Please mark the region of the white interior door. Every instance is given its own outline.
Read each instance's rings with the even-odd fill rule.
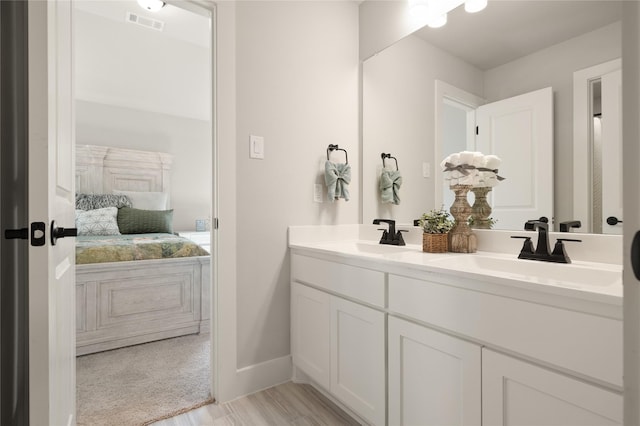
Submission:
[[[505,178],[490,194],[490,202],[493,210],[491,217],[497,220],[495,229],[522,229],[526,221],[544,216],[552,220],[553,208],[553,96],[551,87],[480,106],[475,113],[478,127],[475,149],[485,154],[495,154],[503,160],[498,173]]]
[[[620,166],[622,162],[622,71],[618,70],[602,76],[601,83],[601,105],[602,109],[601,124],[602,158],[602,232],[608,234],[622,234],[622,224],[609,224],[606,219],[611,217],[622,221],[622,170]]]
[[[44,246],[33,246],[33,235],[29,253],[29,327],[30,423],[36,425],[72,425],[76,423],[75,414],[75,246],[73,238],[59,239],[54,246],[50,237],[52,220],[60,227],[73,228],[75,202],[72,61],[72,5],[70,0],[30,1],[28,10],[29,34],[29,223],[44,223]],[[35,232],[35,237],[41,236],[41,232]]]

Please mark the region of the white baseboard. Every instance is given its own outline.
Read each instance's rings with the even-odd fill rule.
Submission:
[[[292,364],[291,355],[282,357],[256,364],[237,370],[236,375],[236,394],[238,398],[250,394],[260,391],[291,380],[292,378]]]

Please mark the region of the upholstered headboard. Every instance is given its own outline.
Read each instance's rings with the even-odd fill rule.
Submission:
[[[172,156],[166,153],[125,149],[112,147],[89,145],[76,145],[76,193],[101,194],[111,194],[114,189],[119,190],[147,192],[164,192],[170,195],[170,171],[172,160]]]

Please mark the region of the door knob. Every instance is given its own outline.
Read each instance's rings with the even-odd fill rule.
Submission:
[[[637,280],[640,280],[640,230],[634,236],[631,246],[631,263],[634,274]]]
[[[609,225],[614,226],[618,224],[619,223],[623,223],[623,221],[618,219],[616,217],[612,216],[611,216],[606,219],[606,223]]]
[[[57,227],[54,220],[51,223],[51,244],[55,246],[57,239],[61,238],[70,237],[77,237],[77,228],[69,228]]]

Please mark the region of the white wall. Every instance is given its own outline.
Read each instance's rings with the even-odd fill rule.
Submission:
[[[144,150],[168,152],[174,156],[171,177],[171,205],[174,210],[174,230],[194,230],[196,219],[206,219],[210,216],[211,170],[211,125],[208,118],[211,114],[210,95],[211,82],[208,47],[172,37],[164,33],[125,23],[124,10],[142,14],[146,13],[134,2],[80,2],[75,12],[76,50],[76,141],[80,144],[92,144]],[[166,21],[171,29],[171,16],[188,13],[168,6],[152,16]],[[117,10],[117,19],[111,15],[113,8],[123,8]]]
[[[554,172],[555,179],[554,198],[556,223],[573,219],[573,192],[572,188],[573,174],[573,72],[617,58],[621,57],[621,24],[618,22],[540,51],[485,72],[484,81],[484,97],[489,101],[499,100],[542,88],[552,86],[554,94]]]
[[[288,225],[354,223],[359,222],[358,99],[358,5],[354,2],[308,1],[304,2],[244,1],[236,4],[237,130],[237,294],[237,339],[238,369],[290,355],[289,285],[289,260],[287,244]],[[331,142],[347,150],[353,171],[350,201],[326,202],[319,204],[313,202],[313,184],[323,182],[319,167]],[[265,160],[249,159],[249,138],[251,134],[263,136],[265,140]]]
[[[360,59],[364,60],[390,46],[425,25],[425,23],[417,19],[410,14],[407,0],[397,0],[393,1],[385,0],[380,1],[374,0],[368,0],[362,2],[359,7],[359,33]]]
[[[207,219],[210,215],[211,171],[211,127],[210,122],[171,115],[119,107],[98,103],[76,100],[76,143],[118,147],[141,150],[166,152],[173,155],[171,174],[171,206],[174,210],[173,219],[174,231],[195,230],[195,219]]]
[[[411,223],[423,213],[441,206],[435,206],[433,173],[440,173],[439,166],[441,159],[434,159],[435,121],[435,80],[440,80],[474,94],[482,95],[483,75],[482,71],[414,36],[409,36],[365,61],[363,67],[363,223],[370,223],[375,218],[392,218],[402,223]],[[380,204],[378,184],[382,152],[391,152],[397,159],[404,180],[400,192],[401,201],[399,205]],[[430,163],[431,178],[423,178],[422,171],[422,162]]]

